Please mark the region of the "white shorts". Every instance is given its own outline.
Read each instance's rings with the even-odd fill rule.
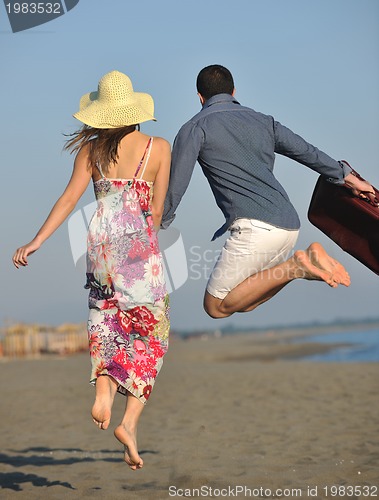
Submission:
[[[260,271],[273,267],[287,260],[297,241],[299,231],[282,229],[261,221],[253,219],[240,218],[235,220],[229,228],[230,234],[224,245],[207,284],[207,291],[213,296],[223,300],[227,294],[240,283],[250,276]]]

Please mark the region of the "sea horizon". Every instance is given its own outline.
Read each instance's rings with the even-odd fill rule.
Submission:
[[[339,362],[379,362],[379,327],[371,330],[365,330],[361,329],[326,333],[319,335],[310,336],[302,340],[305,342],[311,342],[340,345],[334,347],[330,350],[326,352],[303,357],[302,360],[306,361]]]
[[[208,330],[178,331],[173,329],[171,336],[173,341],[209,340],[211,346],[213,341],[223,337],[251,338],[254,342],[258,341],[258,345],[262,342],[273,346],[265,356],[272,357],[276,359],[294,359],[298,361],[321,362],[379,362],[379,319],[361,319],[353,322],[343,322],[337,320],[331,323],[315,323],[275,326],[245,330],[237,330],[230,325],[222,329]],[[88,346],[87,331],[84,323],[76,324],[66,324],[55,327],[35,324],[31,325],[19,323],[0,330],[0,358],[25,357],[48,354],[72,354],[86,351]],[[4,345],[7,335],[6,331],[12,334],[15,349],[8,356]],[[290,348],[278,353],[275,349],[274,345],[281,346],[285,345]],[[20,333],[24,334],[24,346],[20,348]],[[252,356],[256,359],[257,353],[255,348]]]

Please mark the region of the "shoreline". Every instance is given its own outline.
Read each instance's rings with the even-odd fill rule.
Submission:
[[[189,332],[186,333],[182,332],[175,333],[175,336],[179,337],[184,340],[202,337],[207,337],[237,335],[252,335],[258,338],[264,337],[268,335],[279,335],[284,338],[298,338],[315,335],[350,331],[359,330],[372,330],[379,329],[379,321],[376,320],[367,322],[363,321],[344,323],[332,323],[316,325],[301,325],[285,326],[281,327],[275,326],[263,328],[258,328],[250,330],[246,329],[242,330],[219,330],[219,329]]]
[[[193,335],[182,336],[175,333],[171,334],[170,344],[181,344],[188,345],[194,342],[206,345],[207,343],[212,346],[212,352],[217,353],[220,342],[230,347],[233,354],[226,356],[221,353],[219,355],[221,361],[256,361],[293,360],[301,361],[308,356],[327,353],[339,348],[352,347],[355,343],[343,342],[312,342],[303,340],[310,337],[322,335],[343,334],[357,330],[370,331],[378,329],[379,324],[359,323],[347,327],[335,324],[334,328],[324,327],[269,329],[264,330],[223,333],[218,331],[197,333]],[[20,356],[0,356],[0,363],[6,363],[14,361],[52,359],[63,358],[89,352],[82,348],[77,352],[41,352]]]

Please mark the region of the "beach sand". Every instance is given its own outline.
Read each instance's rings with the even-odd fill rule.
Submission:
[[[122,460],[122,448],[113,436],[113,428],[119,423],[125,399],[117,394],[110,430],[99,431],[89,416],[95,390],[88,382],[90,366],[89,354],[1,362],[2,380],[0,391],[0,499],[5,499],[142,499],[220,497],[232,498],[238,493],[239,498],[279,498],[278,488],[286,498],[359,498],[358,491],[346,487],[361,487],[363,491],[378,496],[379,476],[379,363],[318,363],[299,361],[297,357],[310,350],[318,351],[321,346],[298,343],[292,346],[278,335],[239,335],[219,338],[182,340],[173,339],[153,392],[140,421],[138,441],[145,468],[132,472]],[[336,492],[331,486],[341,487]]]

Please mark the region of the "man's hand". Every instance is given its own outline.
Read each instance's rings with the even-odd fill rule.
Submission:
[[[376,198],[374,189],[371,184],[364,180],[357,177],[354,173],[350,173],[344,178],[345,184],[344,184],[346,188],[350,189],[353,195],[367,200],[368,201],[377,206],[379,206],[379,200]]]

